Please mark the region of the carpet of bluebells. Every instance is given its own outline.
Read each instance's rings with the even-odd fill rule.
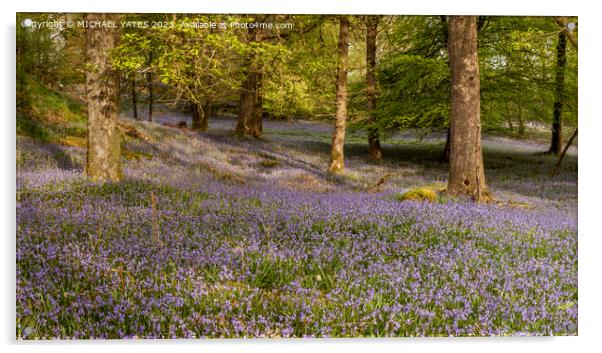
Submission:
[[[373,165],[366,160],[363,134],[348,136],[346,172],[336,177],[326,174],[330,126],[313,123],[266,122],[264,141],[232,137],[233,120],[223,119],[213,121],[208,134],[132,121],[149,139],[126,139],[123,182],[103,185],[87,182],[82,174],[86,154],[83,148],[47,144],[17,137],[16,337],[26,339],[79,338],[327,337],[530,335],[576,335],[577,327],[577,155],[573,151],[557,176],[548,175],[555,158],[533,154],[546,146],[492,137],[484,138],[487,181],[500,204],[479,205],[442,199],[437,202],[400,202],[394,195],[416,186],[446,183],[446,166],[438,160],[444,142],[440,136],[422,139],[409,135],[395,135],[384,143],[387,162]],[[392,175],[383,190],[368,190],[386,173]],[[157,207],[153,210],[150,194],[156,195]],[[158,226],[158,241],[152,231]]]

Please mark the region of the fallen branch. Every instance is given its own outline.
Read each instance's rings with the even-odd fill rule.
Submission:
[[[383,190],[387,182],[391,175],[390,174],[386,174],[379,180],[380,181],[368,189],[369,192],[379,192]]]
[[[123,134],[134,138],[141,139],[147,141],[148,137],[138,130],[133,126],[129,124],[127,124],[119,120],[118,124],[119,128]]]
[[[564,157],[577,135],[577,133],[578,129],[576,128],[569,140],[562,151],[556,164],[552,172],[553,175],[557,173],[560,166]]]
[[[162,245],[162,243],[160,239],[159,228],[158,212],[157,205],[157,200],[155,195],[154,192],[151,192],[150,199],[152,214],[152,239],[156,244],[161,245]]]

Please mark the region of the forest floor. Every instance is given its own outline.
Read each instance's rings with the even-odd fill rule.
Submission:
[[[383,140],[385,162],[373,163],[368,160],[364,132],[349,133],[345,149],[346,172],[335,176],[326,173],[332,127],[324,123],[265,121],[263,140],[233,137],[234,119],[213,119],[206,133],[164,126],[181,120],[180,116],[164,115],[152,123],[124,119],[144,135],[144,139],[127,137],[123,144],[124,181],[102,185],[86,182],[83,172],[86,146],[67,136],[57,143],[17,136],[17,338],[278,337],[528,335],[577,335],[577,153],[571,150],[558,174],[550,175],[556,157],[536,154],[548,146],[539,143],[485,135],[483,141],[487,183],[498,203],[481,205],[439,197],[435,202],[399,201],[399,194],[416,187],[444,188],[447,178],[446,164],[440,161],[444,140],[442,135],[420,139],[416,133],[397,134]],[[389,178],[379,190],[374,187],[386,174]],[[156,208],[151,201],[151,194],[156,195]]]

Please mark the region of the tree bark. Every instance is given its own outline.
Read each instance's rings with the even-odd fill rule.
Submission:
[[[447,194],[453,196],[467,196],[478,202],[488,202],[491,198],[486,186],[483,162],[481,141],[480,106],[480,80],[477,53],[477,37],[476,18],[472,16],[450,16],[448,22],[448,46],[451,74],[451,108],[449,177]]]
[[[248,69],[245,79],[240,90],[239,111],[238,119],[235,131],[236,135],[244,135],[250,132],[249,123],[255,111],[255,98],[256,80],[256,76],[252,69],[251,58],[249,58],[246,65]]]
[[[148,71],[146,74],[147,83],[147,87],[149,95],[148,102],[148,121],[152,121],[153,111],[154,98],[153,95],[153,80],[151,67],[153,58],[153,53],[151,52],[153,51],[149,52],[148,63]]]
[[[552,135],[550,148],[548,152],[558,155],[560,153],[562,146],[562,118],[561,120],[563,105],[564,95],[566,60],[566,53],[567,41],[565,32],[561,31],[558,36],[557,51],[556,76],[555,83],[555,98],[553,112]]]
[[[192,103],[192,108],[193,112],[192,119],[192,124],[191,128],[195,130],[207,131],[208,127],[209,118],[212,113],[212,108],[210,104],[206,104],[204,108],[201,104]]]
[[[213,105],[209,103],[205,105],[203,118],[201,121],[201,125],[200,130],[204,132],[208,130],[209,120],[213,114]]]
[[[140,119],[138,117],[137,100],[136,83],[135,76],[134,76],[131,81],[131,87],[132,101],[133,115],[136,120]]]
[[[349,61],[348,55],[349,47],[350,24],[347,18],[342,16],[340,19],[340,27],[338,43],[338,64],[336,86],[336,113],[335,117],[336,121],[333,129],[331,151],[330,162],[328,170],[334,173],[344,170],[344,144],[347,114],[347,77]]]
[[[256,71],[255,76],[255,88],[254,105],[254,109],[249,126],[251,135],[256,138],[261,138],[262,134],[263,103],[263,73],[260,71]]]
[[[518,105],[518,135],[519,137],[523,137],[525,134],[525,124],[523,116],[522,103],[520,98],[519,96]]]
[[[202,120],[204,120],[204,113],[205,113],[201,104],[196,103],[192,103],[192,109],[193,111],[191,129],[196,130],[201,129]]]
[[[366,88],[368,115],[367,125],[368,135],[368,150],[370,158],[377,161],[382,161],[382,150],[380,145],[378,129],[375,127],[377,98],[376,89],[376,57],[378,26],[380,16],[366,16],[366,61],[367,65],[366,74]]]
[[[88,27],[86,31],[86,43],[85,50],[87,67],[86,74],[86,92],[88,116],[88,129],[86,174],[92,181],[107,182],[114,182],[122,179],[122,172],[120,162],[120,144],[121,138],[118,126],[118,77],[111,64],[111,53],[119,39],[119,28],[101,27],[92,28]],[[114,14],[86,14],[85,18],[89,21],[114,21],[116,27],[119,16]]]
[[[444,162],[449,162],[450,158],[450,132],[451,128],[449,127],[447,128],[446,137],[446,141],[444,147],[443,153],[441,157],[441,160]]]
[[[506,106],[506,112],[507,118],[508,128],[511,134],[515,133],[514,132],[514,128],[511,114],[512,114],[509,103],[507,103]]]
[[[244,64],[247,69],[245,80],[240,90],[240,109],[237,124],[235,130],[235,134],[240,135],[251,135],[257,138],[261,138],[262,130],[262,115],[263,117],[261,92],[262,82],[262,74],[257,62],[252,53],[246,59]],[[261,33],[259,29],[253,28],[249,28],[247,33],[248,43],[261,42]]]

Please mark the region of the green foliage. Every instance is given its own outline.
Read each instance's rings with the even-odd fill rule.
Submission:
[[[203,106],[207,104],[235,111],[243,81],[250,67],[262,73],[263,112],[273,118],[331,120],[335,110],[338,24],[336,17],[309,15],[198,15],[177,14],[170,15],[175,25],[122,29],[120,43],[112,54],[114,67],[121,73],[128,96],[145,75],[156,86],[157,100],[175,109],[190,102]],[[560,29],[550,17],[500,17],[478,16],[478,31],[481,90],[481,119],[484,130],[509,131],[521,136],[548,133],[544,130],[551,125],[556,67],[556,44]],[[449,125],[450,76],[447,61],[447,16],[382,16],[377,41],[377,106],[375,126],[384,137],[402,129],[441,130]],[[67,97],[83,96],[85,56],[81,55],[85,45],[84,30],[76,26],[70,29],[28,28],[17,26],[17,132],[41,138],[50,134],[48,122],[67,121],[69,126],[59,131],[60,137],[85,135],[82,105]],[[365,86],[366,70],[365,24],[362,16],[352,16],[348,99],[350,129],[365,130],[368,117]],[[562,120],[569,129],[577,125],[577,51],[568,45]],[[193,24],[199,22],[256,22],[292,22],[292,29],[262,31],[260,40],[252,41],[246,28],[197,28]],[[18,14],[18,22],[27,17],[37,21],[82,19],[79,14]],[[122,21],[167,21],[165,14],[126,14]],[[56,92],[70,92],[66,96]],[[144,100],[141,92],[137,99]]]
[[[333,21],[328,21],[322,16],[292,16],[295,31],[291,31],[287,37],[279,40],[282,46],[281,54],[278,59],[267,66],[264,87],[264,110],[273,117],[280,118],[326,119],[331,117],[334,113],[336,65],[336,55],[338,27]]]
[[[157,72],[162,83],[169,85],[177,92],[177,96],[182,96],[189,101],[198,104],[214,103],[222,101],[240,87],[243,77],[239,65],[242,57],[249,48],[244,45],[242,37],[243,33],[239,30],[197,29],[191,26],[191,22],[210,22],[231,21],[230,17],[216,15],[214,16],[188,16],[177,20],[175,28],[158,28],[149,33],[161,43],[163,50],[157,60]]]
[[[377,77],[380,89],[377,111],[378,125],[381,130],[387,130],[403,128],[429,128],[446,127],[448,123],[450,86],[449,70],[446,63],[440,59],[430,59],[412,55],[392,56],[378,67]]]
[[[560,29],[550,17],[494,17],[489,20],[489,25],[479,32],[479,55],[481,79],[481,104],[482,118],[485,129],[519,128],[519,134],[523,134],[520,126],[530,122],[551,124],[554,98],[554,86],[556,66],[556,43]],[[563,123],[572,125],[576,124],[577,114],[577,52],[569,46],[567,52],[567,67],[565,73],[565,92],[563,112]]]
[[[115,50],[113,54],[114,62],[115,67],[126,73],[126,76],[142,71],[148,63],[148,53],[151,49],[152,40],[149,37],[140,32],[133,32],[131,33],[124,33],[121,38],[119,46]]]
[[[316,98],[311,95],[309,91],[308,82],[299,77],[293,76],[287,77],[285,73],[281,73],[280,77],[275,78],[275,80],[269,80],[265,86],[265,102],[264,109],[272,115],[276,117],[285,117],[289,118],[300,117],[310,117],[316,108]]]

